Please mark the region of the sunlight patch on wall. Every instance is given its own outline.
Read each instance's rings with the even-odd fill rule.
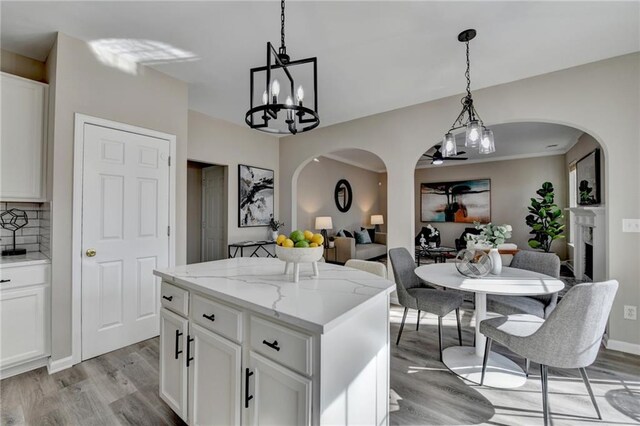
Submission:
[[[152,65],[168,63],[193,61],[201,59],[196,54],[177,48],[165,43],[157,41],[140,39],[126,39],[110,38],[108,39],[101,39],[92,41],[88,43],[93,53],[100,62],[107,66],[113,67],[132,75],[138,75],[140,65]]]

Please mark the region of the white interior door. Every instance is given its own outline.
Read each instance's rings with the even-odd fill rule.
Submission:
[[[169,266],[169,165],[170,141],[89,124],[84,125],[84,144],[82,202],[82,359],[87,359],[157,335],[159,331],[159,278],[153,276],[152,270]]]
[[[225,169],[221,166],[206,167],[202,169],[203,191],[202,204],[203,202],[203,238],[202,261],[206,261],[219,260],[225,258],[226,238],[226,215],[227,207],[225,193]]]

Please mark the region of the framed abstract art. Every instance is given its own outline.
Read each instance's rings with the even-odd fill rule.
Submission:
[[[422,183],[420,188],[421,206],[421,221],[425,222],[486,223],[491,222],[491,198],[490,194],[491,186],[490,178],[473,180],[429,183]]]
[[[265,169],[241,164],[238,167],[238,188],[239,212],[238,227],[253,227],[268,226],[271,219],[274,213],[274,170]]]

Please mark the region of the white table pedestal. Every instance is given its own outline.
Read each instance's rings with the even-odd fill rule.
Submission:
[[[480,385],[486,339],[479,331],[480,322],[487,318],[486,292],[475,292],[476,307],[475,338],[476,346],[458,346],[446,348],[443,352],[443,362],[452,372],[465,379]],[[504,388],[516,388],[524,385],[526,381],[526,375],[521,366],[504,356],[491,351],[488,362],[483,385],[491,387]]]

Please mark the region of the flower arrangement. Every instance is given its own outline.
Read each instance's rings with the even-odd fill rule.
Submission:
[[[426,236],[426,237],[430,238],[439,235],[439,231],[432,226],[431,224],[427,224],[426,227],[430,232],[430,234]]]
[[[476,230],[480,230],[480,234],[476,235],[467,234],[465,239],[466,239],[468,248],[472,248],[477,245],[484,246],[489,246],[493,248],[497,248],[501,244],[505,243],[506,240],[511,237],[512,228],[511,225],[506,224],[500,225],[494,225],[490,223],[483,225],[478,222],[474,222]]]
[[[271,217],[269,224],[270,229],[275,232],[276,232],[285,225],[284,222],[280,222]]]

